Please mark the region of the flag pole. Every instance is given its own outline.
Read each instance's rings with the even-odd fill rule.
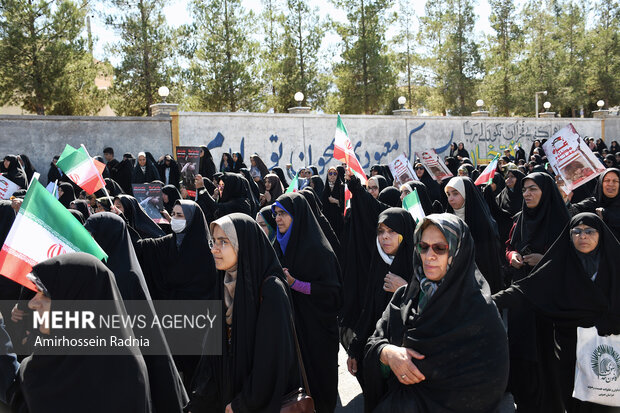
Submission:
[[[102,184],[102,188],[104,192],[110,203],[110,210],[113,210],[114,207],[113,200],[110,195],[106,187],[106,184],[101,173],[99,173],[92,159],[89,154],[89,153],[84,144],[81,144],[81,146],[85,151],[93,167],[97,172],[97,176],[99,180]]]

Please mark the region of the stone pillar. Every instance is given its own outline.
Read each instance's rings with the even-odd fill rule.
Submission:
[[[471,116],[476,117],[489,117],[489,113],[488,111],[480,110],[481,111],[477,111],[471,112]]]
[[[603,109],[595,111],[592,112],[593,118],[598,118],[603,119],[609,116],[609,110],[601,110]]]
[[[398,116],[412,116],[413,114],[413,113],[412,109],[400,109],[396,110],[393,110],[393,115]]]
[[[294,107],[288,108],[289,113],[294,114],[309,114],[311,110],[311,108],[310,107],[296,106],[298,107]]]
[[[540,119],[541,118],[555,118],[556,113],[554,112],[543,112],[539,114]]]
[[[178,104],[170,103],[158,103],[150,106],[152,114],[152,117],[161,116],[171,116],[171,114],[178,111]]]

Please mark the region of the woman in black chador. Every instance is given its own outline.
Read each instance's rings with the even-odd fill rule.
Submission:
[[[117,347],[115,356],[87,355],[61,355],[41,354],[41,347],[21,363],[15,383],[9,391],[8,397],[15,411],[34,413],[87,411],[101,413],[115,412],[138,413],[152,413],[148,375],[143,357],[137,348],[130,347]],[[38,263],[32,270],[39,291],[28,303],[29,308],[42,314],[51,310],[59,310],[58,302],[81,300],[104,300],[115,303],[115,316],[127,317],[113,274],[101,261],[86,253],[69,253]],[[134,335],[131,329],[122,326],[113,332],[118,338],[127,339]],[[63,329],[50,329],[40,326],[41,335],[63,335]],[[8,378],[9,372],[2,372],[3,377]],[[15,377],[15,371],[10,372]]]
[[[342,240],[342,232],[344,224],[344,183],[339,179],[337,168],[335,167],[330,167],[327,174],[321,199],[323,206],[323,213],[329,222],[339,239]]]
[[[204,179],[196,178],[196,184],[198,195],[197,201],[204,212],[208,222],[210,222],[225,215],[235,212],[241,212],[250,215],[252,211],[252,206],[249,200],[250,195],[246,180],[242,175],[235,173],[224,173],[217,178],[218,186],[211,195],[205,187]]]
[[[575,374],[576,352],[576,327],[596,327],[599,335],[620,334],[620,281],[617,276],[620,270],[620,245],[608,227],[593,213],[582,213],[573,217],[562,233],[529,276],[507,290],[501,292],[493,297],[498,307],[510,308],[524,299],[534,307],[536,312],[552,320],[554,324],[555,354],[559,359],[557,367],[564,407],[556,410],[571,413],[604,413],[618,412],[620,408],[597,405],[572,398]],[[548,345],[554,343],[541,343],[538,345]],[[553,355],[552,348],[547,351]]]
[[[397,290],[376,326],[375,332],[366,345],[364,365],[366,412],[457,413],[495,413],[504,392],[508,375],[508,350],[506,334],[497,310],[489,295],[489,287],[484,278],[476,275],[474,243],[466,224],[452,214],[434,214],[422,219],[414,235],[416,246],[413,262],[414,273],[408,285]]]
[[[4,163],[3,165],[4,169],[3,175],[8,179],[22,188],[27,190],[28,186],[27,178],[26,174],[19,163],[17,156],[13,155],[6,155],[4,158]]]
[[[338,365],[338,328],[337,315],[342,302],[340,270],[336,256],[305,199],[301,194],[291,193],[280,196],[272,206],[272,210],[276,216],[277,238],[274,248],[279,257],[288,282],[291,287],[298,336],[312,396],[318,413],[334,411],[337,399]]]
[[[225,324],[220,330],[209,330],[207,334],[221,330],[222,356],[203,355],[193,382],[191,400],[187,410],[193,413],[228,411],[227,406],[234,412],[279,412],[284,396],[298,388],[301,382],[292,326],[292,311],[290,293],[282,268],[270,243],[256,222],[245,214],[233,213],[211,223],[212,251],[218,271],[217,299],[221,301]]]
[[[364,307],[353,329],[354,336],[347,351],[349,358],[347,362],[350,373],[356,377],[364,389],[363,368],[364,348],[368,339],[374,332],[376,323],[381,317],[394,292],[402,285],[406,285],[413,271],[412,261],[414,244],[413,235],[415,228],[415,223],[410,213],[402,208],[389,208],[379,215],[377,227],[376,246],[368,273],[368,285],[363,302]]]

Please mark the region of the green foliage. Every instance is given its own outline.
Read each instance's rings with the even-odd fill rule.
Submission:
[[[94,81],[97,71],[92,57],[85,49],[84,40],[79,37],[84,25],[85,9],[68,0],[51,1],[39,0],[0,0],[0,105],[9,103],[19,105],[26,111],[39,114],[90,115],[95,114],[104,104],[104,93],[97,90]]]

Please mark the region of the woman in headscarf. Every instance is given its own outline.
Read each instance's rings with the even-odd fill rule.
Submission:
[[[451,157],[446,157],[445,159],[445,163],[448,169],[454,176],[458,176],[458,171],[460,164],[459,160],[455,158]]]
[[[454,214],[467,224],[470,229],[471,234],[476,246],[475,251],[476,255],[475,260],[476,266],[488,283],[493,293],[504,288],[504,280],[502,266],[502,254],[496,222],[491,216],[488,206],[470,178],[454,177],[448,183],[445,188],[449,204],[446,212]]]
[[[393,294],[399,287],[406,285],[413,271],[412,261],[413,257],[413,235],[416,225],[411,214],[402,208],[389,208],[379,215],[377,227],[376,245],[368,272],[368,284],[365,294],[364,306],[353,328],[354,336],[347,350],[348,358],[347,364],[349,372],[356,376],[363,388],[363,365],[364,348],[368,339],[374,332],[376,323],[381,317]]]
[[[122,194],[114,198],[115,207],[122,213],[129,227],[136,231],[141,238],[151,238],[164,236],[165,232],[149,217],[134,197],[128,195]]]
[[[605,149],[607,149],[607,146],[603,140],[604,139],[598,138],[596,141],[596,152],[597,150],[600,154]]]
[[[199,174],[211,180],[212,180],[214,174],[216,170],[212,155],[210,151],[207,146],[202,145],[200,148],[200,155]]]
[[[122,160],[120,162],[118,167],[118,171],[116,175],[116,180],[123,190],[124,194],[132,194],[132,176],[134,168],[135,159],[131,153],[125,153]]]
[[[36,170],[32,164],[32,163],[27,155],[23,154],[22,154],[18,156],[18,161],[21,160],[20,163],[27,177],[27,180],[29,183]]]
[[[532,156],[536,154],[534,150],[538,149],[538,155],[542,157],[543,156],[545,155],[542,145],[541,141],[539,139],[535,139],[532,144],[529,155],[528,159],[531,159]]]
[[[573,217],[538,265],[527,278],[520,280],[517,284],[493,297],[499,308],[510,308],[524,299],[541,315],[553,320],[556,346],[548,350],[548,354],[556,354],[559,359],[556,375],[559,379],[564,407],[568,413],[605,412],[613,412],[619,409],[581,401],[572,397],[575,373],[576,353],[576,327],[596,327],[599,335],[620,334],[620,284],[617,275],[620,270],[620,245],[607,226],[594,213],[581,213]]]
[[[616,153],[620,152],[620,146],[616,140],[612,141],[609,147],[609,151],[610,153],[615,155]]]
[[[256,220],[259,225],[272,244],[273,244],[276,238],[277,225],[273,216],[270,205],[264,207],[257,213]]]
[[[447,204],[447,200],[444,192],[443,192],[439,183],[431,177],[422,164],[418,162],[415,166],[415,172],[418,179],[420,181],[425,185],[428,192],[428,196],[430,199],[432,204],[435,204],[435,200],[442,205],[441,211],[435,210],[435,212],[443,212]]]
[[[132,174],[131,183],[149,183],[156,180],[160,180],[159,173],[154,163],[148,160],[145,152],[140,152],[138,155],[138,163],[134,168]]]
[[[336,167],[329,167],[321,199],[323,206],[323,213],[339,239],[342,239],[342,232],[344,224],[344,217],[343,213],[344,209],[344,183],[339,179],[338,172]]]
[[[239,174],[231,173],[224,173],[219,179],[219,183],[212,197],[204,188],[204,183],[202,179],[197,179],[196,184],[198,195],[198,202],[207,217],[208,222],[226,215],[235,212],[240,212],[251,216],[252,210],[250,203],[248,199],[250,195],[244,185],[245,178]]]
[[[178,190],[181,179],[180,170],[176,161],[170,154],[165,154],[160,160],[157,165],[158,170],[160,178],[165,185],[174,185]]]
[[[12,406],[16,411],[27,411],[31,413],[48,412],[76,412],[85,410],[104,413],[110,412],[143,413],[152,412],[148,375],[144,359],[137,348],[126,346],[114,349],[119,354],[112,356],[82,355],[61,355],[41,354],[44,350],[35,348],[34,353],[22,361],[18,373],[18,379],[15,384]],[[116,303],[114,316],[127,317],[113,274],[104,264],[91,255],[84,253],[69,253],[44,261],[33,267],[31,276],[39,290],[27,306],[40,314],[62,309],[62,302],[81,300],[109,300]],[[128,340],[133,335],[132,329],[122,326],[114,330],[115,336]],[[63,334],[63,329],[46,328],[42,324],[40,331],[42,335]]]
[[[521,183],[525,175],[518,170],[513,169],[506,172],[505,186],[496,197],[492,197],[494,191],[485,189],[483,193],[493,217],[497,223],[500,240],[503,244],[508,240],[509,234],[513,224],[515,214],[521,211],[523,205],[523,199]]]
[[[449,150],[449,156],[452,157],[457,157],[458,147],[456,142],[452,142],[450,145]]]
[[[257,213],[260,208],[260,202],[261,190],[264,192],[264,187],[261,189],[261,186],[265,186],[262,181],[256,182],[252,177],[248,168],[241,168],[239,173],[244,179],[242,180],[245,192],[248,196],[247,197],[251,207],[251,212],[252,216]]]
[[[15,155],[6,155],[4,159],[4,164],[3,164],[5,172],[2,174],[8,179],[19,186],[24,189],[28,189],[28,183],[27,178],[25,173],[21,167],[17,158]]]
[[[315,192],[319,198],[320,199],[321,199],[324,189],[324,184],[319,175],[314,175],[310,177],[309,185]]]
[[[618,168],[618,164],[616,160],[615,154],[609,154],[605,156],[604,161],[606,168]]]
[[[337,258],[305,199],[301,194],[291,193],[280,196],[272,206],[278,228],[277,239],[274,247],[279,258],[291,289],[298,337],[302,355],[317,413],[333,412],[336,406],[338,374],[338,326],[337,315],[342,303],[342,282]]]
[[[262,160],[256,153],[250,156],[251,165],[250,170],[251,176],[255,179],[262,180],[270,172]]]
[[[48,183],[53,183],[60,180],[62,178],[63,174],[61,170],[57,167],[56,162],[58,161],[59,157],[60,156],[54,156],[52,160],[52,162],[50,162],[50,167],[47,175]]]
[[[281,183],[286,191],[287,187],[288,189],[288,183],[283,170],[279,167],[276,167],[272,168],[272,173],[276,174],[279,178]]]
[[[320,227],[337,257],[340,257],[341,247],[339,240],[337,236],[326,217],[322,214],[321,209],[320,201],[312,188],[307,187],[298,192],[306,198],[306,199]]]
[[[233,163],[230,153],[224,152],[221,157],[220,163],[219,170],[220,173],[229,172],[231,172]]]
[[[581,202],[573,204],[568,204],[569,211],[571,215],[575,215],[581,212],[589,212],[596,213],[607,225],[611,229],[613,234],[620,240],[620,170],[616,168],[611,168],[599,175],[595,196],[588,198]]]
[[[433,207],[430,198],[429,198],[426,186],[421,182],[417,181],[411,181],[404,184],[400,187],[400,197],[401,203],[405,197],[415,190],[417,192],[422,208],[424,211],[425,215],[429,215],[433,213]]]
[[[373,175],[368,180],[368,191],[373,197],[373,198],[377,199],[379,195],[382,190],[389,186],[388,182],[383,176],[379,175]]]
[[[277,175],[273,174],[267,174],[264,178],[265,191],[260,198],[260,202],[261,206],[267,206],[272,204],[278,197],[284,193],[284,189]]]
[[[381,202],[391,207],[401,207],[401,195],[400,191],[396,188],[392,186],[388,186],[381,191],[377,199]]]
[[[69,183],[64,182],[59,184],[57,189],[59,197],[58,198],[59,202],[68,209],[70,208],[70,203],[76,199],[73,186]]]
[[[232,162],[231,167],[231,172],[235,172],[237,173],[239,172],[241,168],[247,168],[243,160],[243,158],[240,152],[234,152],[231,158]]]
[[[108,256],[105,264],[113,273],[123,300],[148,300],[151,313],[155,315],[155,309],[141,268],[138,261],[126,224],[122,218],[112,213],[105,212],[94,215],[86,221],[85,227]],[[188,398],[169,350],[167,355],[145,355],[144,357],[149,375],[149,381],[151,388],[151,397],[155,411],[183,412],[183,407],[188,403]],[[148,336],[152,340],[157,340],[157,348],[167,348],[166,338],[160,326]]]
[[[222,355],[204,355],[193,381],[193,390],[188,412],[279,412],[285,396],[297,390],[301,384],[295,341],[290,293],[282,268],[271,245],[257,224],[245,214],[233,213],[211,223],[211,248],[218,272],[217,300],[221,300],[225,323],[221,331]],[[211,334],[216,330],[209,330],[206,334]]]
[[[467,177],[471,177],[473,173],[474,169],[473,165],[467,164],[463,164],[458,168],[457,173],[458,176]]]
[[[414,240],[416,247],[413,259],[413,276],[408,285],[397,290],[376,326],[375,332],[366,345],[364,365],[366,411],[382,412],[495,412],[504,393],[509,370],[506,334],[497,310],[489,296],[489,287],[482,277],[477,276],[475,269],[475,244],[465,223],[452,214],[433,214],[423,219],[415,231]]]
[[[461,160],[469,157],[469,154],[467,150],[465,149],[464,144],[463,142],[458,142],[457,147],[456,159]]]
[[[164,209],[171,215],[173,207],[177,200],[181,199],[181,195],[177,188],[173,185],[167,185],[162,188],[162,197]]]
[[[561,402],[556,380],[548,376],[556,371],[552,349],[554,337],[552,324],[544,318],[537,316],[529,306],[521,305],[510,309],[507,316],[511,364],[510,377],[508,389],[514,396],[520,411],[555,411]],[[538,263],[560,234],[569,220],[569,214],[554,180],[546,173],[539,172],[528,175],[522,180],[523,204],[522,211],[518,213],[506,245],[506,255],[512,280],[518,282],[527,276]]]

